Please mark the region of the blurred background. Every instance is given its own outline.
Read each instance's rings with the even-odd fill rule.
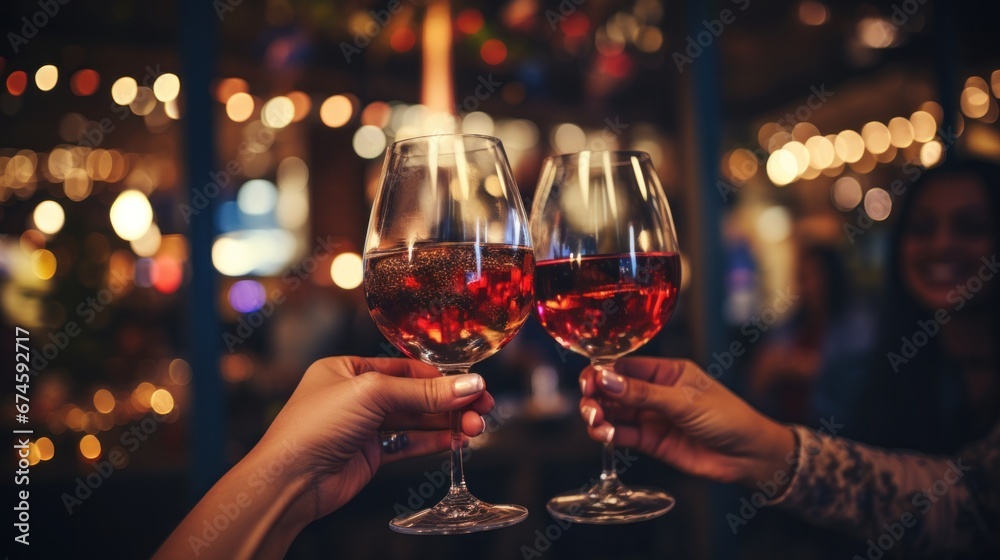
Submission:
[[[36,557],[148,558],[206,488],[254,445],[312,361],[333,354],[400,355],[373,326],[361,289],[361,251],[383,153],[394,140],[443,131],[491,134],[502,140],[528,207],[543,157],[590,148],[648,151],[667,191],[679,229],[684,275],[680,306],[666,329],[639,353],[693,358],[777,419],[852,433],[865,432],[848,414],[860,394],[887,270],[887,232],[914,176],[956,157],[1000,158],[1000,50],[995,39],[1000,8],[993,2],[764,0],[628,0],[385,1],[249,0],[134,2],[126,0],[6,0],[0,10],[5,40],[0,58],[0,272],[5,364],[12,370],[14,327],[29,330],[33,373],[30,385],[32,547]],[[866,548],[777,512],[743,507],[750,492],[685,477],[647,458],[628,459],[625,480],[659,485],[678,495],[678,507],[661,519],[623,527],[558,526],[543,510],[546,499],[596,476],[599,447],[586,438],[576,407],[581,358],[564,351],[532,320],[508,347],[478,367],[499,402],[487,434],[475,441],[466,468],[474,493],[486,500],[525,504],[532,512],[526,523],[501,531],[455,537],[405,537],[388,531],[394,514],[428,505],[444,492],[442,456],[389,466],[348,507],[312,525],[293,545],[290,558],[845,558]],[[4,400],[3,425],[16,430],[13,394]]]

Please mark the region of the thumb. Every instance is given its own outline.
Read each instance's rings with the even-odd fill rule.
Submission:
[[[485,382],[479,374],[467,374],[429,378],[418,378],[396,377],[374,372],[358,375],[357,380],[371,376],[373,380],[361,382],[373,384],[365,393],[376,401],[386,414],[397,412],[438,413],[461,409],[476,400],[485,391]]]
[[[682,387],[660,385],[633,378],[625,377],[609,370],[602,370],[596,376],[596,381],[602,392],[608,400],[639,409],[657,411],[670,418],[676,418],[691,406],[692,400],[685,395]]]

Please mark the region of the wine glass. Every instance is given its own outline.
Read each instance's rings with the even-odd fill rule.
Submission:
[[[534,260],[524,209],[501,142],[497,138],[477,135],[437,135],[401,140],[388,148],[370,220],[364,254],[364,290],[371,316],[384,336],[407,355],[437,367],[443,375],[467,374],[472,365],[497,352],[514,337],[529,316],[533,299]],[[392,519],[391,529],[408,534],[457,534],[495,529],[516,524],[528,516],[526,508],[516,505],[493,505],[478,500],[467,490],[462,463],[461,411],[451,412],[451,485],[447,495],[434,507]]]
[[[561,345],[590,359],[595,370],[613,372],[616,359],[639,348],[653,337],[669,319],[677,303],[680,277],[680,261],[672,217],[666,197],[647,153],[616,151],[588,151],[552,157],[545,160],[533,203],[530,226],[536,260],[536,310],[540,323]],[[670,511],[676,500],[659,489],[624,485],[617,476],[613,442],[604,443],[602,472],[599,481],[587,490],[562,493],[549,501],[546,508],[554,517],[572,522],[598,524],[627,523],[654,518]],[[605,405],[605,414],[613,425],[613,408]]]

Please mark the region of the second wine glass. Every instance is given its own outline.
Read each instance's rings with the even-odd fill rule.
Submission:
[[[669,319],[676,305],[680,279],[680,262],[674,226],[666,197],[648,155],[642,152],[586,151],[545,160],[531,211],[531,229],[536,260],[536,310],[540,323],[561,345],[590,359],[595,369],[614,373],[615,360],[647,343]],[[676,501],[667,493],[653,488],[623,485],[616,473],[614,444],[610,440],[604,444],[601,479],[589,489],[560,494],[548,502],[547,509],[555,517],[573,522],[597,524],[626,523],[654,518],[669,511]],[[612,408],[603,407],[609,422],[614,423]]]

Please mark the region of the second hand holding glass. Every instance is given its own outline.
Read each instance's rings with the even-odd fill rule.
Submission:
[[[667,200],[648,155],[641,152],[588,151],[546,159],[531,211],[531,233],[535,243],[536,271],[536,312],[543,327],[563,346],[590,359],[595,370],[613,374],[616,359],[640,347],[657,334],[670,317],[676,305],[680,279],[680,264],[674,227]],[[615,447],[610,439],[604,444],[602,472],[598,483],[583,492],[574,491],[559,495],[548,502],[547,509],[554,517],[578,523],[605,524],[637,522],[662,515],[674,507],[674,497],[656,488],[623,485],[615,469]],[[610,406],[604,409],[609,423],[615,423]]]

